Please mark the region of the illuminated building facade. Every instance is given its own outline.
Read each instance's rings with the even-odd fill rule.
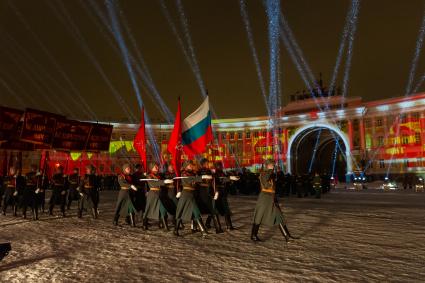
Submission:
[[[425,92],[407,97],[400,97],[363,103],[361,98],[346,98],[335,96],[291,102],[280,111],[278,129],[275,134],[270,130],[268,117],[261,117],[234,119],[224,119],[212,121],[217,138],[215,143],[210,146],[205,156],[211,161],[222,161],[226,168],[234,168],[249,167],[254,170],[258,170],[265,159],[276,158],[285,171],[295,174],[303,174],[316,171],[345,175],[354,172],[364,172],[369,175],[376,175],[412,173],[425,173],[425,148],[423,142],[425,138]],[[132,146],[132,140],[137,130],[138,125],[128,124],[115,124],[110,151],[111,157],[122,161],[130,159],[136,162],[138,158]],[[172,125],[152,125],[160,148],[163,161],[169,160],[166,150]],[[317,109],[329,109],[322,112]]]

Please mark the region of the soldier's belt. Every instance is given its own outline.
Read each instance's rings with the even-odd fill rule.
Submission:
[[[183,190],[194,191],[195,189],[196,188],[188,187],[183,187]]]
[[[275,190],[274,189],[270,189],[262,188],[262,190],[260,191],[267,193],[275,193]]]
[[[125,190],[129,190],[129,188],[127,187],[120,187],[120,189]]]
[[[84,186],[84,188],[89,189],[94,188],[94,186]]]
[[[7,188],[14,188],[16,187],[12,185],[8,185]]]
[[[151,191],[159,191],[161,189],[159,188],[150,188]]]

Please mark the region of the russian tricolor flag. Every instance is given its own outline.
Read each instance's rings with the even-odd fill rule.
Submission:
[[[184,119],[182,127],[182,143],[184,152],[188,155],[191,156],[205,152],[207,145],[213,140],[213,136],[211,118],[211,114],[209,108],[209,100],[207,96],[204,101],[197,110],[196,110],[185,119]]]

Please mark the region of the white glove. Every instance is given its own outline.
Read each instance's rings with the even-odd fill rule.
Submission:
[[[35,192],[37,195],[40,191],[40,189],[36,189]]]
[[[79,191],[80,191],[80,187],[77,187],[76,190]]]
[[[83,193],[79,193],[82,198],[84,195]]]
[[[176,195],[176,197],[177,199],[181,197],[181,192],[178,192]]]
[[[202,175],[201,178],[204,179],[211,180],[212,178],[212,176],[210,175]]]
[[[131,185],[130,188],[135,191],[139,190],[133,185]]]
[[[230,180],[234,181],[238,181],[240,178],[241,177],[235,176],[230,176]]]
[[[16,190],[13,194],[13,196],[17,196],[18,194],[18,192]]]
[[[37,172],[36,175],[37,176],[41,176],[42,175],[41,172]]]
[[[217,200],[219,196],[219,192],[216,192],[214,196],[214,200]]]
[[[171,184],[175,182],[171,179],[165,179],[164,182],[166,184]]]
[[[66,191],[62,191],[61,194],[61,195],[65,195],[66,193]]]

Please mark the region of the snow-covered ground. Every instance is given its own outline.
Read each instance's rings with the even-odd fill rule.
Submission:
[[[425,194],[401,191],[387,192],[377,190],[361,191],[336,190],[320,199],[305,198],[301,199],[293,198],[281,200],[291,232],[302,238],[286,245],[278,229],[261,228],[259,236],[265,241],[253,244],[249,238],[253,211],[256,198],[239,196],[229,199],[234,212],[233,221],[239,230],[218,235],[212,234],[205,239],[186,230],[179,239],[171,233],[158,230],[157,225],[152,225],[151,230],[145,233],[140,227],[131,228],[124,224],[117,227],[111,225],[116,192],[102,192],[100,220],[93,220],[87,216],[82,219],[77,219],[75,206],[65,219],[42,216],[42,221],[36,222],[0,215],[0,242],[11,241],[13,250],[0,264],[0,282],[151,282],[307,282],[423,282],[425,278]]]

